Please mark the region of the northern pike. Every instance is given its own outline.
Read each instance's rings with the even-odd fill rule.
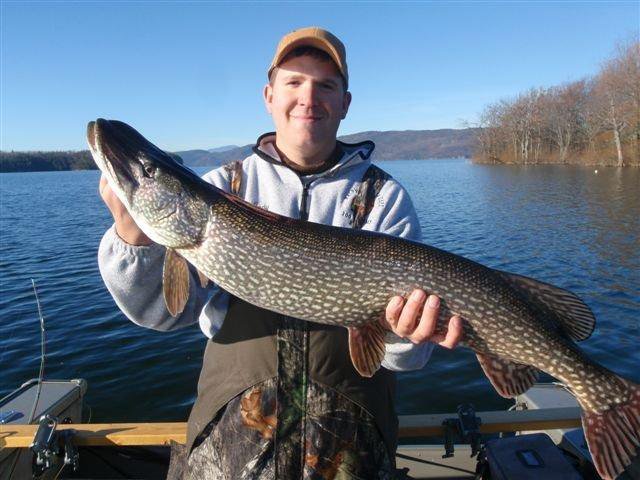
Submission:
[[[124,122],[100,119],[88,124],[88,142],[93,157],[109,184],[146,236],[166,247],[163,281],[168,310],[176,316],[182,309],[188,293],[188,261],[198,272],[232,294],[260,307],[306,321],[343,326],[348,329],[350,354],[355,368],[363,376],[373,376],[384,356],[384,331],[380,319],[390,298],[420,288],[441,298],[437,331],[442,332],[453,313],[463,318],[463,344],[474,350],[487,377],[500,395],[511,398],[526,391],[536,380],[541,369],[559,380],[574,394],[582,409],[582,425],[598,473],[608,480],[616,477],[638,456],[640,445],[640,386],[622,378],[587,357],[574,342],[589,338],[596,324],[591,310],[573,293],[530,278],[493,269],[459,256],[427,245],[379,233],[329,226],[285,217],[256,207],[211,185],[169,156]]]

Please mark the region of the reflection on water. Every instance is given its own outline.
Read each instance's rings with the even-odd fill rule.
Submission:
[[[94,421],[184,420],[194,396],[204,340],[197,326],[170,333],[155,332],[132,325],[118,310],[101,282],[95,258],[99,239],[111,221],[97,194],[98,172],[0,174],[0,366],[3,373],[0,396],[38,373],[40,345],[37,312],[29,278],[36,279],[47,325],[46,378],[84,377],[90,382],[86,401],[92,407]],[[466,256],[490,266],[538,278],[575,291],[592,307],[598,319],[596,333],[582,345],[594,359],[640,383],[639,325],[640,299],[640,169],[601,168],[596,175],[589,167],[536,166],[522,167],[475,165],[459,160],[385,162],[381,165],[404,184],[411,194],[423,227],[423,241]],[[451,352],[438,349],[424,370],[400,375],[399,410],[403,413],[420,413],[453,410],[460,402],[471,402],[481,409],[502,408],[508,403],[496,395],[479,368],[473,352],[461,349]]]

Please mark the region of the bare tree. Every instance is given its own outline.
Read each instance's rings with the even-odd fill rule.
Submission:
[[[604,129],[603,113],[606,109],[603,98],[598,92],[595,80],[591,80],[585,83],[585,89],[584,94],[585,100],[582,107],[581,124],[581,130],[584,136],[587,152],[592,157],[596,157],[596,138]]]
[[[603,117],[605,124],[612,133],[617,156],[617,166],[625,166],[625,161],[623,150],[623,138],[628,130],[633,137],[636,156],[640,148],[640,85],[640,42],[635,41],[618,47],[616,56],[604,64],[597,78],[597,85],[598,93],[604,98],[606,106]]]
[[[584,88],[584,81],[579,81],[551,89],[547,96],[546,121],[547,127],[549,131],[551,140],[558,149],[560,162],[567,163],[567,155],[578,130],[580,121],[580,108],[583,101],[582,95]]]
[[[479,131],[479,136],[480,158],[491,163],[501,163],[503,153],[506,148],[506,142],[504,138],[504,132],[502,128],[502,109],[503,105],[500,102],[486,107],[480,116]]]

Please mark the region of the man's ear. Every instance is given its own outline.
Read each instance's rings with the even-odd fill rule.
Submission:
[[[266,84],[263,90],[263,97],[266,108],[269,114],[273,113],[272,112],[272,107],[271,109],[273,94],[273,89],[271,85],[270,84]]]
[[[342,108],[343,106],[342,114],[341,118],[343,119],[346,118],[347,113],[351,102],[352,98],[351,92],[347,91],[344,95]]]

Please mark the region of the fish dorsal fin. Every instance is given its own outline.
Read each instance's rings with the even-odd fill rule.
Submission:
[[[574,341],[581,341],[589,338],[595,327],[595,318],[590,308],[578,297],[570,291],[520,275],[506,272],[498,272],[502,277],[523,295],[549,318],[556,321],[565,333]]]
[[[384,358],[386,349],[384,341],[386,331],[378,321],[373,321],[360,327],[348,327],[349,339],[349,346],[350,356],[355,369],[362,377],[372,377],[379,368]]]
[[[166,306],[169,312],[172,316],[177,316],[184,310],[189,294],[189,274],[187,261],[174,250],[167,248],[166,250],[163,269],[163,294]]]
[[[243,209],[247,210],[256,215],[270,221],[278,222],[285,225],[298,222],[299,220],[284,216],[259,207],[233,194],[220,190],[218,194],[231,203],[239,206]]]
[[[502,397],[509,398],[513,398],[527,391],[537,380],[539,373],[537,369],[531,366],[510,361],[492,355],[475,353],[483,370],[490,381],[496,390]]]

